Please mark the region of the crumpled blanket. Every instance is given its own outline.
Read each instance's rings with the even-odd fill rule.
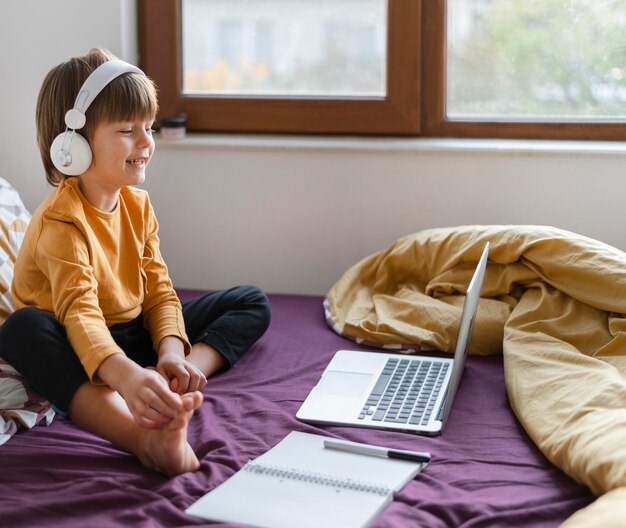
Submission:
[[[4,444],[21,427],[29,429],[38,424],[49,425],[53,420],[55,413],[49,403],[42,397],[33,391],[14,368],[0,359],[0,445]]]
[[[453,352],[464,297],[469,282],[487,240],[492,244],[470,350],[474,354],[504,354],[505,379],[512,409],[529,435],[548,459],[579,482],[586,484],[600,499],[568,520],[564,526],[588,526],[589,519],[602,519],[602,526],[626,526],[626,509],[626,253],[601,242],[560,229],[536,226],[466,226],[426,230],[400,239],[390,247],[368,257],[351,267],[328,292],[325,303],[327,319],[335,331],[356,341],[393,348],[432,348]]]

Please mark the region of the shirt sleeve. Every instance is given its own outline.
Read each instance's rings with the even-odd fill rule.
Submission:
[[[143,307],[144,322],[151,336],[154,348],[157,353],[162,339],[167,336],[175,336],[183,340],[186,356],[191,350],[191,345],[186,334],[181,304],[171,282],[167,267],[160,252],[160,241],[158,235],[158,223],[151,206],[147,210],[146,224],[147,228],[147,236],[141,265],[145,283],[145,296]]]
[[[96,371],[105,359],[114,354],[124,353],[112,338],[98,301],[98,287],[89,258],[89,245],[84,235],[73,223],[54,220],[49,220],[44,223],[37,245],[36,260],[41,271],[49,278],[54,313],[66,330],[69,342],[80,360],[90,380],[97,383],[101,381],[96,376]]]

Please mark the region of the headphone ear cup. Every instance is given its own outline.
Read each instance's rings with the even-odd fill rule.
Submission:
[[[92,160],[92,154],[90,146],[87,140],[82,136],[74,131],[66,131],[56,137],[52,143],[50,150],[50,156],[55,167],[63,174],[70,176],[76,176],[82,174],[90,167]]]

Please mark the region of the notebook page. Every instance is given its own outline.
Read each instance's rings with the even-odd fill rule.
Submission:
[[[360,481],[374,482],[395,491],[399,490],[421,470],[422,464],[403,460],[383,458],[328,449],[324,448],[323,442],[327,437],[319,435],[293,431],[272,449],[256,459],[257,462],[267,463],[299,468],[304,470],[350,478]],[[345,442],[358,445],[356,442]]]
[[[347,489],[336,490],[335,488],[306,481],[286,479],[240,470],[238,473],[206,495],[188,509],[187,513],[215,521],[242,523],[261,528],[362,528],[391,501],[392,496],[373,494]]]

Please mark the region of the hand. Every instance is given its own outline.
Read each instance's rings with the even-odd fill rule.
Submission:
[[[188,392],[198,391],[202,391],[207,383],[206,376],[200,369],[190,362],[185,359],[184,346],[183,342],[177,337],[173,336],[166,336],[159,343],[157,370],[168,382],[171,390],[181,395]]]
[[[181,395],[188,392],[201,391],[205,388],[207,381],[206,376],[194,365],[185,359],[175,354],[161,354],[156,368],[165,380],[169,380],[169,387],[172,391]]]
[[[121,354],[115,354],[106,359],[99,368],[98,372],[103,380],[123,397],[131,413],[139,425],[149,428],[161,428],[170,422],[183,408],[183,403],[179,395],[171,391],[163,377],[152,369],[143,368]]]

